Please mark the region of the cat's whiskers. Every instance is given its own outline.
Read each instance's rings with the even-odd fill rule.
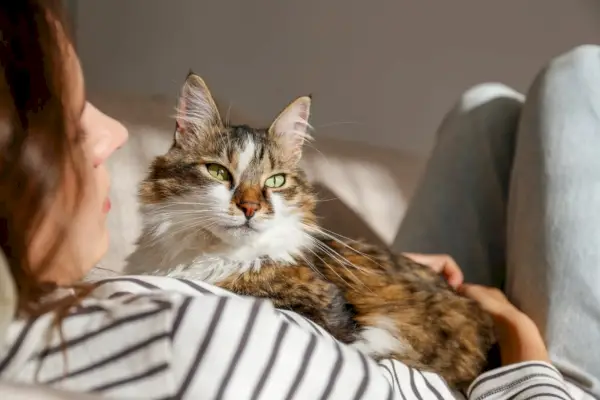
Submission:
[[[188,220],[193,217],[215,216],[216,212],[209,210],[205,210],[192,209],[188,210],[183,210],[163,211],[159,213],[156,213],[153,215],[149,213],[147,215],[152,217],[154,224],[157,220],[162,221],[169,221],[169,223],[175,223],[184,222]]]
[[[315,204],[326,202],[335,201],[340,199],[337,197],[333,197],[335,198],[325,199],[320,199],[314,200]]]
[[[196,223],[181,227],[177,231],[168,232],[168,235],[164,235],[158,236],[149,241],[150,245],[156,244],[159,240],[167,240],[172,239],[179,235],[183,234],[189,231],[193,231],[193,234],[197,235],[202,234],[206,236],[211,235],[209,229],[218,224],[219,221],[210,222],[207,226],[204,221],[196,222]]]
[[[183,211],[174,211],[162,213],[156,217],[160,217],[171,220],[173,219],[175,223],[176,222],[185,221],[185,219],[175,219],[178,217],[190,217],[208,215],[214,215],[217,213],[207,210],[185,210]]]
[[[369,270],[359,266],[353,263],[341,254],[323,243],[319,240],[315,238],[309,233],[306,233],[312,238],[313,242],[316,247],[335,261],[349,273],[355,281],[360,283],[366,287],[363,281],[358,278],[357,276],[352,273],[351,269],[356,270],[364,274],[368,274]],[[312,226],[305,224],[302,225],[309,228],[313,228]],[[329,269],[332,267],[328,265]],[[319,231],[318,233],[324,233]]]
[[[163,231],[154,231],[152,234],[148,244],[153,245],[160,241],[174,238],[183,234],[193,234],[197,235],[201,233],[205,236],[212,236],[210,229],[211,228],[219,223],[219,220],[211,217],[197,216],[199,217],[190,218],[183,220],[170,221],[168,228]]]
[[[177,226],[181,227],[184,231],[186,227],[196,227],[204,223],[208,223],[217,222],[218,220],[214,218],[200,215],[195,217],[189,218],[182,220],[171,221],[169,227],[170,228]],[[185,225],[182,228],[181,225]]]
[[[347,125],[357,125],[361,124],[361,122],[355,121],[339,121],[337,122],[333,122],[324,124],[317,126],[315,126],[315,129],[329,128],[334,126]]]
[[[345,257],[339,253],[329,247],[318,240],[316,240],[316,244],[319,249],[337,261],[340,265],[345,266],[349,266],[361,272],[365,272],[365,269],[353,263]]]
[[[317,235],[321,235],[334,241],[337,243],[339,243],[345,247],[358,254],[375,262],[375,260],[373,260],[367,255],[355,249],[346,243],[332,236],[328,233],[324,231],[321,227],[311,224],[303,223],[303,227],[309,234],[313,233]],[[339,252],[335,252],[335,250],[326,247],[337,254],[341,257],[343,257]],[[356,266],[356,269],[361,270],[361,267]]]
[[[149,243],[151,246],[159,241],[171,239],[182,233],[202,227],[201,231],[205,231],[219,222],[221,222],[212,218],[197,217],[190,219],[170,222],[169,229],[162,233],[155,233]],[[178,229],[173,230],[172,227],[178,227]],[[193,233],[199,233],[198,231]],[[208,222],[208,225],[205,224]]]
[[[356,276],[351,270],[354,269],[360,271],[364,273],[366,271],[355,264],[351,262],[346,258],[342,256],[322,243],[320,241],[316,240],[315,244],[317,248],[327,255],[335,261],[351,276],[352,280],[359,283],[366,289],[372,292],[361,279]],[[327,264],[323,261],[327,266],[339,276],[339,275],[331,265]]]
[[[146,213],[151,216],[152,214],[159,215],[172,212],[185,212],[189,211],[204,212],[218,212],[218,210],[212,209],[210,207],[206,207],[176,206],[169,207],[157,208]]]
[[[146,208],[146,213],[150,215],[155,214],[160,214],[164,212],[170,210],[177,211],[198,210],[196,211],[210,210],[210,208],[214,208],[214,203],[175,203],[159,206],[154,206],[151,208]],[[187,207],[181,207],[185,205]],[[189,207],[193,205],[195,207]]]
[[[345,240],[350,241],[354,241],[354,240],[329,230],[322,227],[314,226],[306,226],[307,228],[315,230],[318,233],[338,243],[359,255],[364,257],[374,263],[379,267],[383,267],[377,260],[370,256],[358,250],[351,246],[346,242],[342,241]],[[342,240],[340,240],[334,236],[339,236]]]
[[[326,278],[320,270],[306,258],[303,254],[296,255],[298,256],[302,261],[308,265],[311,270],[317,274],[324,280],[326,280]]]
[[[360,124],[359,122],[353,121],[342,121],[338,122],[335,122],[321,125],[313,127],[310,128],[314,130],[331,127],[335,126],[353,124]],[[306,141],[305,146],[309,147],[320,155],[325,161],[328,165],[330,165],[330,161],[328,157],[324,155],[324,153],[311,143],[313,141]]]
[[[193,229],[204,224],[208,224],[204,227],[207,228],[221,221],[217,220],[219,219],[212,217],[199,216],[183,220],[175,221],[171,224],[179,225],[181,229],[182,230],[186,230],[186,228]],[[181,224],[185,225],[182,227],[180,226]],[[175,231],[178,232],[180,231]]]
[[[319,254],[309,248],[305,249],[312,253],[315,257],[321,261],[323,265],[330,269],[337,277],[347,285],[352,288],[356,290],[356,287],[354,286],[340,275],[336,270],[326,263],[324,259],[318,255]],[[359,283],[361,283],[362,284],[363,283],[359,281]]]
[[[156,206],[157,209],[171,207],[179,205],[201,205],[214,204],[214,202],[204,202],[195,201],[197,202],[179,201],[169,201],[169,202],[160,206]]]
[[[314,246],[319,250],[327,255],[348,273],[352,279],[354,281],[364,286],[364,282],[357,277],[353,272],[352,274],[351,268],[361,271],[364,271],[360,267],[354,264],[344,257],[338,253],[331,249],[325,245],[319,240],[314,237],[308,233],[305,233],[308,237],[312,244]],[[346,280],[341,277],[337,271],[314,252],[312,253],[320,259],[325,266],[331,270],[346,283],[349,284]]]
[[[316,148],[317,147],[313,145],[309,142],[307,142],[306,141],[305,146],[309,147],[318,153],[325,161],[328,165],[328,166],[332,165],[330,163],[330,161],[328,158],[323,152]]]
[[[232,103],[230,100],[228,107],[225,118],[225,125],[228,126],[230,125],[230,114],[232,107]]]

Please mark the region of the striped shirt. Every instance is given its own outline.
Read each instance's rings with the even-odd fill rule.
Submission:
[[[339,343],[318,326],[294,313],[274,309],[269,301],[238,296],[201,282],[163,277],[114,277],[100,281],[98,288],[62,321],[62,337],[53,324],[54,315],[46,314],[34,319],[13,321],[9,329],[7,344],[0,351],[0,377],[3,381],[44,384],[71,391],[96,393],[110,398],[159,399],[394,399],[406,400],[464,398],[461,394],[452,392],[439,376],[410,368],[397,361],[385,360],[378,363],[347,346]],[[471,386],[465,397],[478,400],[547,398],[558,399],[586,399],[588,395],[567,383],[554,367],[542,362],[525,362],[490,371],[480,376]]]

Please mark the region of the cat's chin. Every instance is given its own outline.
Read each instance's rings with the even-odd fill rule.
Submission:
[[[245,224],[241,224],[243,225],[229,226],[228,226],[223,229],[229,234],[233,236],[246,236],[256,234],[260,232],[257,228],[251,225]]]
[[[210,232],[224,242],[228,243],[240,241],[241,240],[245,242],[254,238],[258,236],[261,232],[257,227],[250,225],[244,224],[239,225],[228,225],[214,228]]]

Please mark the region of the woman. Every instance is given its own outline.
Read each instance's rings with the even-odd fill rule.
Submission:
[[[299,316],[278,312],[266,301],[239,298],[200,283],[159,277],[119,278],[100,282],[96,288],[75,285],[105,253],[108,241],[105,220],[111,204],[107,198],[109,182],[105,167],[108,157],[126,141],[126,129],[86,102],[81,69],[56,8],[41,0],[22,0],[3,4],[0,13],[0,63],[3,72],[0,76],[0,245],[6,260],[0,263],[2,306],[0,314],[0,378],[6,382],[39,383],[78,392],[92,392],[115,398],[237,398],[267,399],[290,398],[325,399],[454,398],[439,376],[410,369],[398,362],[387,361],[377,364],[346,346],[337,343]],[[443,273],[449,281],[492,313],[497,323],[504,366],[480,376],[470,389],[469,398],[528,398],[545,394],[549,397],[568,399],[570,386],[550,363],[542,337],[532,320],[509,303],[500,291],[483,286],[463,285],[460,270],[448,257],[416,255],[418,259]]]

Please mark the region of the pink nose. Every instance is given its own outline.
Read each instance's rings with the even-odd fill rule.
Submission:
[[[244,214],[247,220],[251,219],[260,208],[260,203],[254,202],[244,201],[246,202],[241,202],[237,204],[237,206]]]

